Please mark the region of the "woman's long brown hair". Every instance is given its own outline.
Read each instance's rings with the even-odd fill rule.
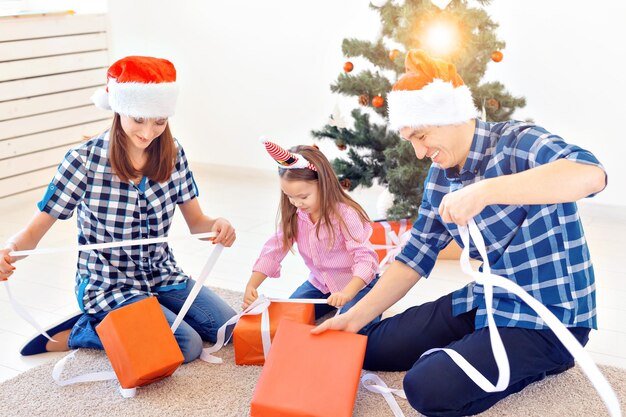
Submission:
[[[348,229],[338,210],[338,204],[343,203],[353,208],[364,222],[370,222],[369,218],[364,209],[343,190],[327,158],[317,149],[310,146],[301,145],[290,149],[290,151],[301,155],[316,167],[317,172],[307,168],[301,169],[289,169],[279,168],[279,176],[285,181],[301,181],[316,182],[318,187],[320,210],[320,216],[316,226],[316,235],[319,239],[319,232],[323,222],[331,237],[331,243],[335,240],[335,233],[330,220],[335,219],[339,221],[341,226],[349,233]],[[298,230],[296,207],[289,202],[289,198],[282,191],[277,222],[283,233],[282,245],[284,249],[290,249],[296,241]]]
[[[146,176],[156,182],[165,182],[170,178],[175,164],[177,151],[174,139],[169,128],[169,121],[162,134],[158,137],[145,149],[148,157],[145,165],[140,171],[134,168],[129,156],[128,147],[129,140],[124,131],[121,125],[121,119],[119,114],[115,113],[109,135],[109,148],[108,157],[112,167],[113,172],[124,182],[129,182],[131,178],[136,178],[140,176]]]

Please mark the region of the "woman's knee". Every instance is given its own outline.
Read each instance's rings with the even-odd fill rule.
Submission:
[[[176,335],[176,339],[183,355],[184,359],[184,363],[188,363],[200,357],[203,347],[203,343],[200,335],[196,331],[189,327],[189,328],[179,334]]]

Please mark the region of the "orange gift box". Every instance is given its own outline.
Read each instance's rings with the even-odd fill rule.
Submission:
[[[389,225],[390,230],[399,237],[412,228],[412,224],[407,218],[399,221],[381,221],[371,222],[370,224],[373,230],[369,241],[374,245],[385,245],[392,246],[395,244],[387,234],[388,232],[384,225],[385,224]],[[380,262],[384,259],[389,249],[375,249]]]
[[[108,357],[122,388],[134,388],[152,383],[171,375],[182,364],[184,357],[172,332],[165,316],[156,298],[151,297],[109,312],[96,329]]]
[[[254,315],[245,315],[240,318],[233,331],[233,342],[235,353],[235,361],[237,365],[263,365],[265,361],[261,332],[261,314]],[[315,312],[313,304],[285,302],[273,302],[268,306],[268,311],[270,322],[270,339],[273,340],[275,334],[279,323],[282,319],[286,319],[302,323],[311,324],[315,324]]]
[[[309,332],[314,326],[282,320],[271,349],[256,386],[252,400],[250,413],[252,417],[348,417],[352,415],[365,353],[367,337],[357,334],[331,330],[315,336]]]

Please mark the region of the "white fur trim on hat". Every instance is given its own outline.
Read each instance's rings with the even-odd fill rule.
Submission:
[[[95,105],[97,107],[104,110],[111,110],[109,103],[109,98],[105,88],[97,89],[91,97],[91,100]]]
[[[477,117],[478,113],[474,105],[471,93],[468,87],[464,85],[455,88],[451,83],[436,79],[419,90],[396,90],[389,93],[387,97],[390,129],[397,130],[406,127],[437,126],[460,124]]]
[[[107,99],[108,108],[119,114],[131,117],[154,118],[166,118],[174,115],[175,108],[178,91],[178,87],[175,82],[167,83],[136,83],[130,82],[122,83],[118,83],[113,79],[109,79]],[[92,98],[96,106],[107,109],[107,107],[98,105],[105,102],[101,93],[97,91]]]

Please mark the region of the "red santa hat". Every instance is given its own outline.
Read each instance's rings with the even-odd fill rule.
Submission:
[[[168,60],[153,57],[135,56],[129,56],[119,60],[110,66],[107,73],[107,84],[106,89],[99,89],[92,95],[92,100],[97,107],[115,112],[126,116],[148,118],[168,118],[174,114],[178,88],[176,81],[176,71],[174,65]]]
[[[471,92],[457,72],[453,64],[440,60],[431,58],[423,50],[410,50],[407,54],[405,62],[405,73],[394,85],[387,97],[390,129],[397,130],[406,127],[437,126],[460,124],[477,117],[478,113],[475,107]]]
[[[260,137],[260,142],[264,144],[267,152],[279,165],[281,168],[288,169],[303,169],[307,168],[317,172],[316,167],[305,158],[302,155],[290,152],[284,149],[278,145],[270,141],[265,137]]]

